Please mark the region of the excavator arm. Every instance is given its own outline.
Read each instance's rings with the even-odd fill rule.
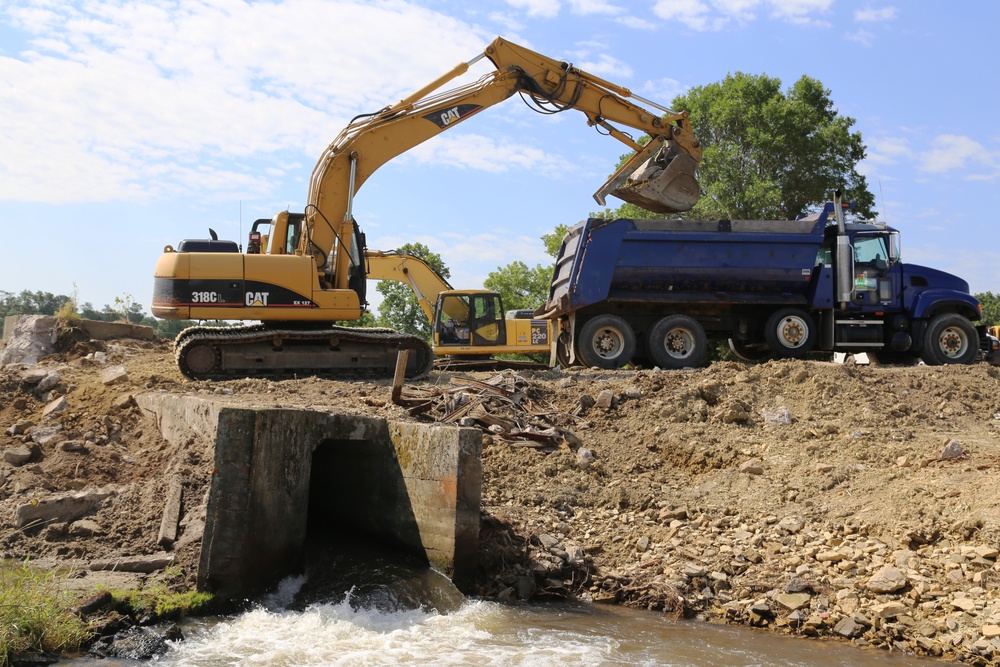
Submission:
[[[453,289],[451,285],[426,262],[414,256],[392,251],[367,250],[365,254],[367,277],[372,280],[385,280],[403,283],[409,286],[413,291],[421,308],[431,323],[435,321],[435,304],[439,293]]]
[[[301,236],[299,253],[314,255],[319,270],[325,274],[322,283],[335,289],[349,284],[353,197],[375,170],[396,156],[517,93],[545,114],[574,109],[584,113],[587,123],[624,143],[637,154],[594,196],[601,204],[609,193],[659,213],[689,210],[700,196],[694,171],[701,158],[701,147],[690,128],[686,112],[676,113],[635,95],[631,91],[562,62],[547,57],[498,37],[478,56],[456,67],[401,101],[376,113],[356,117],[333,141],[318,160],[311,177],[305,219],[307,233]],[[435,94],[440,87],[459,76],[485,56],[498,68],[468,85]],[[652,137],[644,147],[615,125],[624,125]],[[659,110],[651,111],[630,101],[636,99]]]

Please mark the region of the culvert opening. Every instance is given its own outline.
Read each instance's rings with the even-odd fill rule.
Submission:
[[[380,439],[325,439],[313,451],[308,499],[306,543],[348,546],[353,543],[377,544],[424,565],[428,563],[402,474],[391,441]]]
[[[372,440],[326,439],[313,451],[309,485],[306,534],[302,552],[302,563],[307,582],[296,597],[295,606],[304,607],[314,603],[348,599],[353,606],[391,611],[404,608],[436,607],[442,611],[455,608],[461,596],[447,578],[431,572],[427,557],[420,545],[419,534],[391,442]]]

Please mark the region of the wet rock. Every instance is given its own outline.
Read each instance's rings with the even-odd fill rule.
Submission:
[[[863,634],[865,630],[864,626],[861,625],[849,617],[844,617],[833,627],[833,632],[845,638],[854,638]]]
[[[112,604],[114,600],[113,596],[110,591],[105,590],[95,595],[73,609],[75,614],[82,616],[92,614]]]
[[[97,657],[136,660],[147,660],[166,652],[168,635],[172,638],[177,636],[180,630],[173,630],[163,634],[157,633],[145,628],[134,626],[108,637],[100,639],[91,647],[90,654]]]

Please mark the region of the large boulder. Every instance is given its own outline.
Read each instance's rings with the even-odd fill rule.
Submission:
[[[42,357],[55,352],[55,344],[57,337],[57,318],[45,315],[23,315],[16,319],[12,330],[6,334],[7,343],[5,349],[0,354],[0,367],[15,364],[34,365]]]

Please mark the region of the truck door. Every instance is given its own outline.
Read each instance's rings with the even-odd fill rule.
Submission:
[[[873,234],[858,234],[854,237],[853,244],[855,259],[855,268],[853,278],[854,290],[851,309],[867,312],[895,308],[899,303],[900,280],[898,271],[891,271],[895,258],[890,252],[887,235],[880,232]]]

